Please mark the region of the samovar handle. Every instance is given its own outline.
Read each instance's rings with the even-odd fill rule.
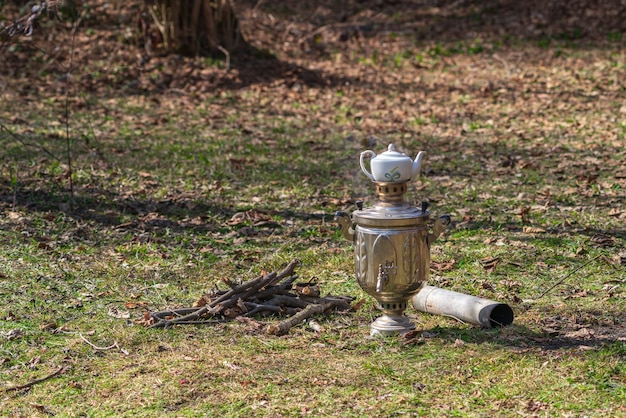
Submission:
[[[334,218],[336,222],[339,222],[341,226],[343,237],[350,241],[354,241],[355,236],[355,232],[352,226],[352,222],[351,218],[349,214],[343,211],[337,211]]]
[[[427,242],[429,247],[441,234],[451,222],[451,218],[450,215],[441,215],[435,222],[433,226],[433,232],[428,234]]]

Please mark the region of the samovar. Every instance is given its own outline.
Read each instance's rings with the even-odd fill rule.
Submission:
[[[424,152],[419,152],[415,160],[400,152],[391,144],[386,151],[378,155],[369,149],[360,154],[360,166],[365,175],[374,182],[378,200],[371,208],[363,209],[362,202],[357,202],[358,209],[351,216],[345,212],[337,212],[335,218],[341,224],[343,236],[355,244],[354,261],[357,282],[365,292],[375,298],[382,313],[371,325],[371,335],[394,335],[404,333],[415,328],[415,324],[404,315],[409,300],[418,293],[428,279],[430,264],[430,247],[450,222],[450,217],[446,215],[439,217],[434,223],[432,233],[428,230],[430,215],[427,202],[423,202],[419,208],[413,206],[404,200],[408,183],[419,176]],[[366,167],[368,158],[370,170]]]

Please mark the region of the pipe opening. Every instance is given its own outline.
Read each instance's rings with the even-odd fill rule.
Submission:
[[[488,322],[491,328],[503,327],[512,324],[514,318],[514,314],[512,309],[506,304],[497,304],[488,306],[482,310],[491,309],[489,313]]]

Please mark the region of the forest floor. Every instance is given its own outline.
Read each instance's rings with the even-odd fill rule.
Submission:
[[[626,67],[624,9],[620,2],[560,1],[378,1],[263,1],[237,3],[244,40],[240,53],[216,58],[167,56],[147,52],[140,34],[139,5],[89,0],[75,32],[70,21],[43,20],[32,36],[1,46],[0,58],[0,416],[397,416],[626,416]],[[368,148],[381,153],[390,142],[408,154],[427,151],[421,178],[411,183],[406,198],[414,205],[428,200],[433,216],[450,213],[454,224],[433,245],[429,284],[503,302],[514,308],[515,322],[507,328],[483,329],[446,317],[406,311],[419,330],[409,338],[369,338],[369,324],[380,313],[354,280],[353,244],[344,240],[333,219],[336,210],[353,211],[359,199],[368,207],[375,199],[371,183],[359,170],[359,154]],[[145,313],[188,306],[226,281],[241,282],[280,268],[297,258],[299,280],[318,283],[323,292],[354,297],[356,311],[319,316],[278,337],[263,334],[257,324],[277,321],[274,317],[147,330]],[[7,22],[21,11],[4,4],[0,16]]]

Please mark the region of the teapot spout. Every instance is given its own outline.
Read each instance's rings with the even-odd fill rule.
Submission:
[[[412,165],[412,178],[414,179],[419,177],[421,172],[422,161],[425,155],[425,151],[420,151],[416,157]]]

